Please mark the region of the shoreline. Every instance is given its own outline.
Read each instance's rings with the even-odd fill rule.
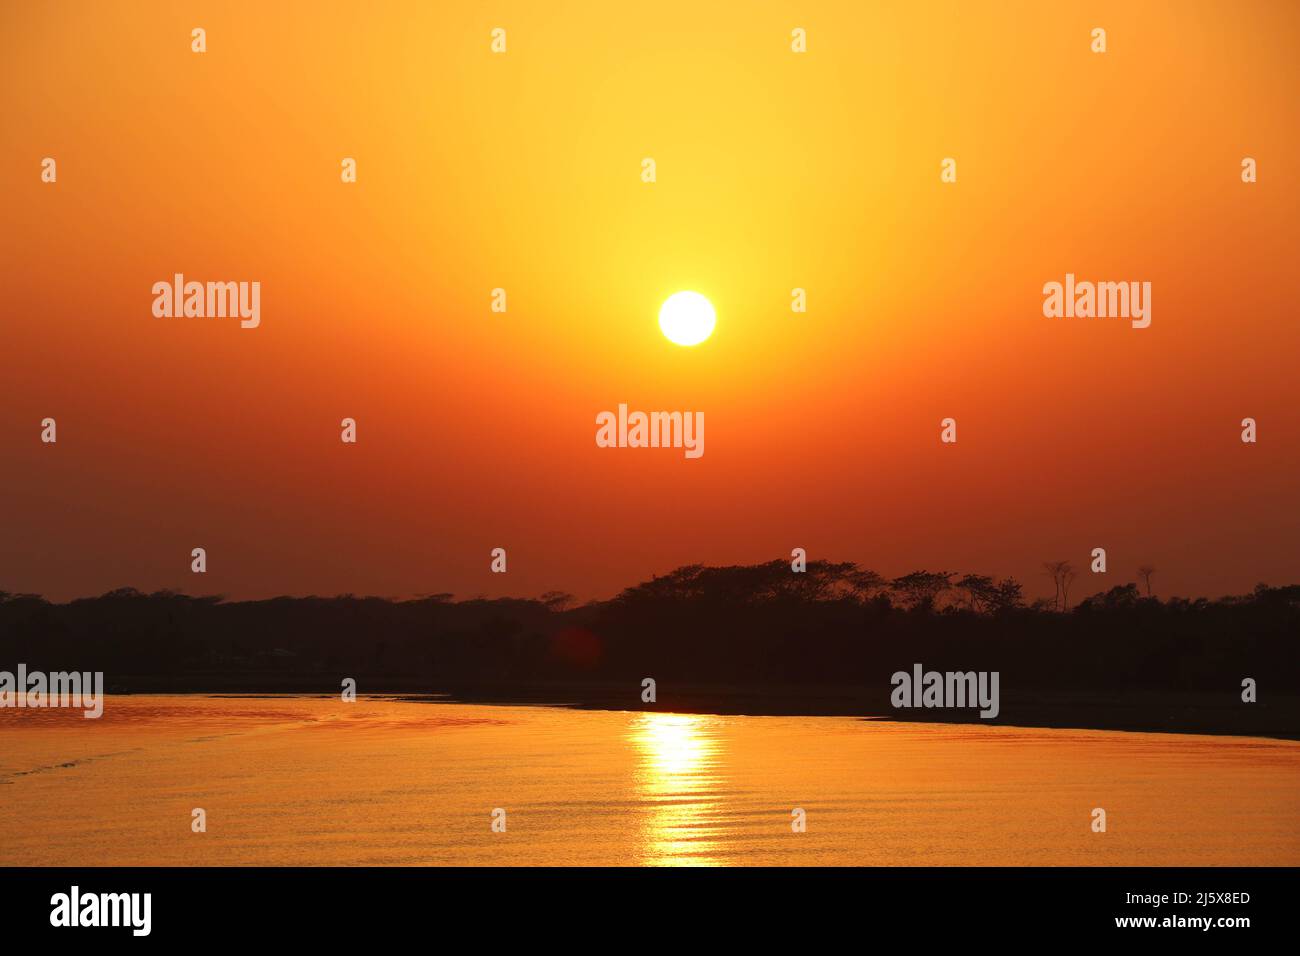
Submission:
[[[398,678],[360,678],[357,683],[357,697],[378,696],[404,698],[414,702],[557,707],[579,710],[711,714],[720,716],[845,717],[896,723],[978,724],[991,726],[1247,737],[1300,741],[1300,697],[1281,697],[1247,705],[1231,694],[1196,692],[1178,693],[1145,691],[1107,692],[1037,690],[1002,694],[999,717],[984,721],[973,711],[955,712],[949,709],[892,708],[887,694],[869,693],[855,686],[788,686],[676,685],[670,690],[659,687],[656,702],[642,702],[639,686],[627,683],[507,682],[431,687]],[[246,680],[230,676],[189,681],[180,689],[174,680],[139,677],[116,682],[105,690],[109,695],[298,696],[336,696],[341,692],[322,679]]]

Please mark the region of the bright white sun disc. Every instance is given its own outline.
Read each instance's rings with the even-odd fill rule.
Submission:
[[[666,338],[678,345],[691,346],[701,343],[711,335],[716,322],[716,315],[713,307],[706,297],[693,291],[683,291],[671,295],[662,305],[659,314],[659,325]]]

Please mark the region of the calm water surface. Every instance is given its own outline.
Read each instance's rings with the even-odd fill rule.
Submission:
[[[849,718],[721,717],[433,703],[372,697],[345,705],[336,698],[276,697],[135,696],[111,698],[98,722],[68,711],[0,710],[0,865],[406,864],[964,865],[1023,864],[1300,865],[1300,744],[1260,739],[862,721]],[[1108,833],[1090,832],[1092,808],[1107,809]],[[490,832],[491,812],[499,806],[507,812],[507,833]],[[191,809],[207,810],[208,832],[191,833]],[[791,832],[791,809],[807,812],[807,832]]]

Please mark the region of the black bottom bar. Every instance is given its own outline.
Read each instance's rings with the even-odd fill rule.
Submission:
[[[604,950],[634,943],[672,945],[752,940],[769,945],[777,938],[808,941],[832,933],[862,939],[902,933],[922,944],[949,938],[985,942],[1130,935],[1136,940],[1212,940],[1230,945],[1244,934],[1280,933],[1293,924],[1295,869],[1186,868],[784,869],[680,870],[628,869],[120,868],[13,868],[0,870],[0,913],[7,942],[31,936],[66,939],[186,942],[260,941],[372,943],[410,933],[433,942],[587,942]],[[101,895],[148,893],[148,936],[135,936],[145,922],[144,898]],[[63,923],[116,920],[119,926],[53,926],[52,919]]]

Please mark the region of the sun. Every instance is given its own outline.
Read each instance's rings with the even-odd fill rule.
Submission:
[[[665,337],[675,344],[683,346],[694,346],[708,339],[715,327],[716,315],[713,306],[705,296],[693,291],[681,291],[670,296],[663,304],[659,312],[659,325]]]

